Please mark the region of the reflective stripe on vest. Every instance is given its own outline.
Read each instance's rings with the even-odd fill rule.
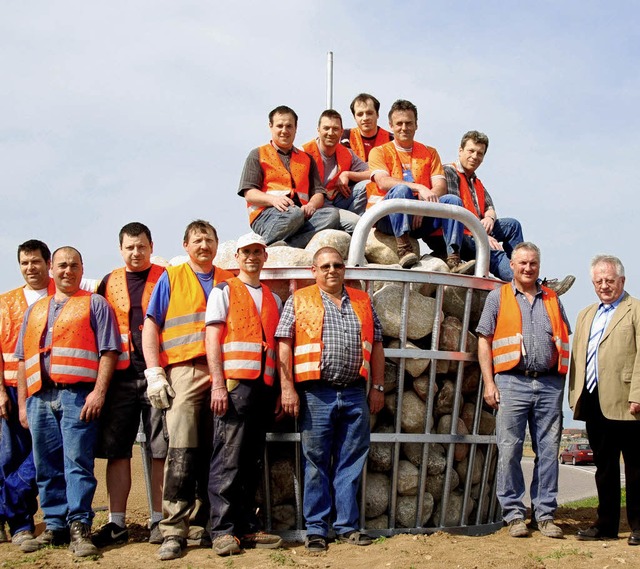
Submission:
[[[255,303],[245,284],[238,277],[227,280],[229,288],[229,309],[221,345],[224,377],[228,380],[248,379],[252,380],[259,378],[262,372],[264,383],[270,386],[274,383],[276,362],[275,341],[274,337],[279,319],[278,307],[271,291],[266,285],[262,285],[262,302],[261,313],[258,314]],[[263,349],[265,353],[264,372],[262,368],[262,359]]]
[[[522,316],[511,283],[501,286],[500,307],[492,342],[492,352],[494,373],[498,373],[512,369],[518,364],[522,356],[526,355],[522,334]],[[562,375],[567,374],[569,361],[569,347],[568,328],[562,317],[556,294],[550,289],[543,286],[542,301],[550,320],[553,333],[553,340],[558,353],[558,373]]]
[[[263,175],[261,191],[278,196],[286,195],[293,198],[293,194],[296,193],[302,205],[309,202],[309,180],[311,157],[303,151],[293,148],[290,155],[290,171],[285,167],[276,149],[270,143],[259,147],[259,160]],[[266,207],[253,205],[247,202],[249,217],[249,222],[251,225]]]
[[[160,363],[162,367],[191,360],[206,355],[205,342],[205,316],[207,300],[201,284],[193,270],[187,262],[177,266],[167,268],[170,291],[169,304],[160,336]],[[233,277],[232,273],[218,267],[214,268],[213,286]]]
[[[432,164],[437,154],[436,150],[414,141],[411,156],[412,161],[411,166],[411,170],[413,177],[415,183],[421,184],[430,189],[432,186],[431,178],[432,174]],[[383,162],[387,166],[387,170],[394,179],[403,180],[403,171],[401,159],[393,141],[371,150],[371,152],[382,153]],[[375,183],[370,192],[367,185],[367,193],[368,197],[367,208],[382,200],[387,192],[382,190]]]
[[[25,312],[27,311],[28,306],[24,292],[25,287],[21,287],[0,295],[0,347],[2,352],[4,375],[4,384],[10,386],[17,387],[17,381],[18,361],[14,354],[23,320]],[[55,293],[55,282],[50,277],[47,289],[47,297]]]
[[[125,267],[114,270],[109,276],[106,287],[105,296],[113,308],[116,316],[121,339],[121,352],[118,357],[116,369],[121,370],[127,369],[130,365],[131,335],[129,327],[130,323],[129,313],[131,308]],[[158,280],[164,271],[164,267],[152,264],[148,274],[141,301],[143,315],[145,314],[151,294]]]
[[[334,176],[324,184],[325,175],[324,168],[324,162],[316,140],[313,140],[303,145],[303,149],[312,156],[318,168],[320,178],[327,192],[328,199],[333,200],[337,192],[335,186],[338,180],[340,173],[344,171],[350,171],[352,164],[352,156],[349,150],[341,144],[337,143],[335,157],[336,157],[337,169]]]
[[[54,322],[51,337],[51,345],[40,348],[40,343],[47,325],[51,297],[44,298],[35,303],[30,313],[24,338],[24,348],[28,397],[42,388],[41,363],[40,354],[50,352],[50,370],[49,375],[52,381],[59,383],[96,382],[99,364],[99,356],[95,334],[91,326],[90,311],[92,293],[80,290],[68,299]]]
[[[293,365],[294,378],[296,382],[321,379],[322,334],[324,315],[324,308],[319,287],[315,284],[294,292],[295,332],[294,360]],[[345,287],[353,309],[361,324],[362,353],[363,359],[360,370],[362,377],[367,381],[370,371],[370,364],[374,333],[373,316],[371,308],[371,302],[367,293],[350,287]]]

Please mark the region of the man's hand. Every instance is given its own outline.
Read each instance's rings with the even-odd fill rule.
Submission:
[[[485,230],[487,234],[488,235],[492,235],[491,234],[493,230],[495,221],[492,217],[488,216],[484,217],[480,221]]]
[[[410,188],[414,191],[417,191],[419,195],[419,199],[429,202],[433,202],[437,203],[439,200],[438,196],[432,190],[421,184],[412,184]]]
[[[485,379],[484,392],[484,399],[488,406],[494,409],[498,409],[500,401],[500,393],[494,381],[488,382]]]
[[[299,397],[296,390],[292,388],[287,387],[283,384],[282,388],[281,401],[282,410],[286,413],[294,417],[298,416],[300,408],[300,404]]]
[[[146,392],[152,406],[157,409],[166,409],[170,407],[170,398],[175,397],[175,392],[166,379],[166,373],[162,367],[147,368],[144,372],[147,383],[147,388]]]
[[[282,212],[286,212],[290,206],[294,206],[295,204],[291,198],[287,196],[273,196],[272,206],[278,210]]]
[[[411,218],[411,228],[412,230],[416,230],[421,228],[423,222],[424,216],[416,215],[412,215]]]
[[[488,236],[488,240],[490,247],[490,249],[495,250],[503,250],[503,248],[502,244],[495,239],[495,238],[490,235]]]
[[[9,397],[6,391],[3,387],[0,387],[0,418],[8,419],[11,408],[11,402]]]
[[[99,418],[101,410],[104,404],[105,396],[94,389],[94,390],[89,393],[86,398],[85,403],[80,413],[80,420],[87,422],[90,422]]]
[[[375,389],[371,388],[368,395],[369,409],[372,414],[376,414],[383,408],[384,404],[384,392],[381,392]]]
[[[633,415],[640,413],[640,403],[636,402],[630,402],[629,412]]]
[[[301,208],[304,213],[305,219],[308,219],[316,212],[316,208],[310,203],[304,204]]]
[[[19,405],[19,421],[21,425],[24,429],[29,429],[29,425],[27,415],[26,406]]]
[[[221,417],[225,415],[228,409],[228,392],[226,386],[217,386],[211,388],[211,402],[210,406],[213,413],[217,416]]]
[[[344,171],[339,174],[335,187],[345,198],[351,197],[352,191],[349,185],[350,182],[348,172]]]

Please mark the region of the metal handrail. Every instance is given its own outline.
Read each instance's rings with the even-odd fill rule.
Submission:
[[[439,218],[453,219],[462,223],[471,231],[476,244],[476,262],[474,276],[485,278],[489,276],[489,264],[490,250],[488,238],[485,230],[477,217],[463,207],[447,204],[429,202],[418,200],[395,198],[379,202],[364,213],[357,224],[352,236],[347,265],[352,266],[362,266],[366,263],[364,254],[366,241],[371,229],[379,219],[393,213],[404,213]]]

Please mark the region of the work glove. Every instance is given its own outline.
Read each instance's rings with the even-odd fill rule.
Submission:
[[[152,406],[158,409],[165,409],[170,407],[170,398],[175,397],[175,392],[166,379],[166,374],[162,366],[145,369],[144,374],[147,381],[147,388],[146,392]]]

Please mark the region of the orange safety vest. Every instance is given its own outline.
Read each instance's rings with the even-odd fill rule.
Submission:
[[[108,279],[105,292],[105,297],[114,310],[121,338],[121,349],[116,366],[116,370],[126,370],[130,364],[130,353],[132,349],[129,313],[131,309],[129,292],[127,284],[126,271],[123,267],[113,271]],[[147,278],[142,297],[142,310],[144,315],[146,311],[151,294],[158,280],[164,271],[164,267],[152,264]]]
[[[524,353],[524,349],[522,333],[522,316],[510,282],[501,287],[500,307],[492,342],[492,351],[494,372],[498,373],[512,369],[517,365]],[[543,296],[543,304],[549,316],[552,327],[554,343],[558,352],[558,373],[562,375],[567,374],[569,362],[569,346],[568,327],[562,318],[556,293],[547,287],[542,286]]]
[[[349,139],[350,147],[356,155],[364,161],[367,161],[366,153],[361,133],[358,127],[350,129]],[[391,141],[391,136],[389,132],[379,127],[373,144],[374,148],[387,143]]]
[[[414,141],[411,157],[412,161],[411,170],[415,183],[421,184],[431,189],[431,168],[434,157],[438,154],[435,149]],[[394,142],[390,142],[372,150],[372,152],[381,152],[383,155],[383,159],[391,176],[399,180],[403,180],[403,169],[399,154],[395,146]],[[367,185],[367,194],[368,198],[367,207],[368,208],[383,200],[387,192],[382,190],[375,183],[371,189]]]
[[[24,286],[10,291],[0,296],[0,346],[2,354],[4,372],[4,384],[8,386],[17,387],[17,382],[18,361],[14,354],[23,320],[26,311],[28,307],[24,292]],[[55,292],[55,282],[50,277],[47,289],[47,296],[52,296]]]
[[[203,288],[195,273],[188,263],[166,268],[171,292],[165,321],[160,336],[160,363],[162,367],[191,360],[206,355],[205,342],[205,316],[207,300]],[[231,272],[215,266],[213,286],[225,281],[234,276]]]
[[[259,160],[263,175],[263,179],[261,191],[278,196],[286,195],[292,198],[295,192],[298,196],[302,205],[309,202],[309,178],[311,159],[309,155],[302,151],[293,148],[290,157],[290,171],[286,169],[277,151],[271,143],[259,147]],[[249,222],[251,225],[266,207],[253,205],[247,202],[249,217]]]
[[[295,334],[295,340],[293,370],[295,382],[321,379],[321,372],[322,333],[324,314],[324,308],[319,287],[315,284],[294,292]],[[361,333],[363,360],[360,370],[362,376],[366,381],[369,376],[371,355],[374,338],[374,325],[370,299],[367,293],[350,287],[345,287],[355,313],[361,323]]]
[[[330,179],[324,187],[327,191],[327,197],[332,200],[337,192],[335,188],[340,173],[344,171],[350,171],[352,163],[352,156],[348,148],[339,143],[336,148],[336,156],[338,169],[334,177]],[[316,140],[313,140],[303,145],[303,149],[312,156],[317,165],[319,172],[320,178],[323,182],[325,175],[324,168],[324,163]]]
[[[278,306],[268,286],[262,284],[262,302],[261,313],[258,314],[255,303],[245,284],[238,278],[232,278],[227,281],[229,288],[229,308],[221,347],[223,364],[224,379],[252,380],[260,377],[262,369],[262,354],[264,349],[266,356],[263,376],[264,384],[273,386],[276,366],[275,333],[279,319]]]
[[[52,296],[38,300],[31,308],[24,337],[24,350],[27,390],[27,396],[31,396],[42,388],[41,364],[41,354],[50,352],[50,377],[53,382],[71,384],[81,382],[95,383],[97,377],[100,357],[94,331],[91,325],[90,308],[92,293],[81,290],[69,298],[54,322],[50,345],[40,348],[40,343],[48,323],[48,315]]]

